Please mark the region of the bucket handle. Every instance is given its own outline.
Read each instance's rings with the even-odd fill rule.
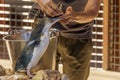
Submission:
[[[9,35],[13,35],[17,33],[25,33],[27,31],[25,30],[13,30],[9,29],[8,32]]]

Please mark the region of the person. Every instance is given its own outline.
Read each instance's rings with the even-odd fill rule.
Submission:
[[[98,15],[99,7],[100,9],[100,4],[102,0],[32,0],[38,4],[37,8],[36,6],[35,8],[40,10],[47,15],[52,17],[61,16],[59,17],[63,19],[52,26],[60,30],[60,35],[58,38],[57,48],[57,52],[61,55],[61,57],[63,64],[63,73],[67,74],[67,75],[70,79],[71,80],[87,80],[89,75],[90,63],[91,56],[92,50],[92,32],[93,22],[94,18]],[[60,3],[61,5],[61,6],[59,5]]]

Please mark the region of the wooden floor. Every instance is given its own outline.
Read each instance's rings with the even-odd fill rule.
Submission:
[[[120,80],[120,72],[114,72],[101,70],[93,70],[93,68],[90,72],[90,75],[88,80]]]

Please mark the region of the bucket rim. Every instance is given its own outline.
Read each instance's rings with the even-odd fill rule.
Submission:
[[[10,41],[21,42],[21,41],[24,42],[29,40],[22,40],[18,39],[20,40],[15,40],[5,39],[10,36],[12,35],[6,35],[5,37],[4,35],[2,39],[5,41]]]

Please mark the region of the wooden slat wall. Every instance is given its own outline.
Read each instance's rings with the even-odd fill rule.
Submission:
[[[2,37],[5,35],[1,34],[0,35],[0,58],[8,58],[7,52],[4,41],[3,42]],[[1,13],[1,11],[4,11],[5,9],[5,7],[1,6],[0,7],[0,16],[1,17],[5,17],[7,16],[3,13]],[[3,19],[2,21],[0,17],[0,22],[0,24],[6,24],[6,23]],[[6,2],[4,0],[0,0],[0,4],[4,4]],[[0,32],[2,33],[4,30],[5,29],[0,27]]]
[[[32,21],[33,23],[33,20],[27,19],[27,17],[29,10],[30,9],[32,4],[34,3],[29,0],[24,1],[26,0],[0,0],[0,59],[4,58],[3,59],[9,58],[8,57],[8,55],[5,43],[2,39],[2,37],[8,34],[10,32],[7,32],[12,30],[27,29],[31,29],[31,26],[30,28]]]
[[[120,71],[120,0],[111,0],[109,3],[110,6],[108,7],[110,7],[109,12],[109,45],[110,43],[109,48],[109,57],[108,60],[109,58],[108,64],[109,62],[108,66],[108,69],[114,71]]]

